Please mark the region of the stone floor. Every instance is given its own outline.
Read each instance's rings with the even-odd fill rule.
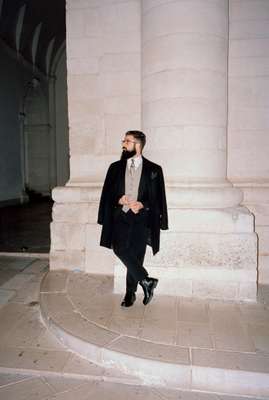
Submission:
[[[246,400],[250,397],[235,397],[204,393],[180,391],[131,385],[123,385],[118,383],[99,381],[89,381],[73,378],[37,376],[18,374],[0,373],[0,399],[3,400],[89,400],[177,400]]]
[[[127,375],[120,371],[91,363],[68,348],[53,335],[40,316],[40,284],[48,268],[48,260],[22,258],[0,257],[0,400],[48,400],[52,399],[79,400],[97,399],[119,400],[123,399],[204,400],[236,400],[269,398],[264,396],[236,396],[184,390],[173,390],[156,386],[152,387],[143,385],[138,377]],[[111,280],[107,277],[103,278],[83,276],[79,273],[58,274],[58,279],[49,275],[43,283],[43,295],[55,301],[47,303],[58,316],[62,316],[63,323],[70,321],[70,316],[74,311],[87,322],[110,331],[115,335],[128,336],[134,339],[146,340],[148,344],[152,343],[161,349],[162,345],[205,350],[215,350],[248,354],[257,354],[266,360],[269,353],[269,317],[267,304],[248,305],[216,302],[200,303],[181,298],[162,298],[156,294],[151,304],[145,307],[141,304],[141,295],[133,308],[126,310],[120,308],[120,296],[111,294]],[[72,304],[71,310],[66,309],[66,302],[60,300],[60,295],[68,297]],[[71,324],[72,329],[78,329],[75,324]],[[84,327],[82,335],[87,334]]]
[[[155,343],[184,347],[235,352],[255,353],[269,356],[269,308],[267,304],[257,303],[237,303],[169,296],[158,296],[158,288],[151,303],[146,307],[142,304],[143,297],[142,288],[138,290],[137,299],[133,306],[129,308],[120,307],[122,295],[113,293],[113,277],[98,275],[86,275],[80,272],[51,271],[42,285],[41,295],[48,312],[60,322],[64,314],[70,316],[79,315],[86,320],[106,329],[129,337],[146,340]],[[74,333],[82,336],[84,327],[73,327]],[[68,325],[66,317],[64,324]]]

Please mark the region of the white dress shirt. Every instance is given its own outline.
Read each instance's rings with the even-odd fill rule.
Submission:
[[[131,161],[133,158],[135,166],[135,170],[139,167],[142,162],[142,157],[140,154],[139,156],[135,156],[128,159],[127,162],[128,169],[130,170],[131,165],[132,161]]]

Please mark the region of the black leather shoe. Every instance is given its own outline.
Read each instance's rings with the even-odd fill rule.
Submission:
[[[139,282],[143,289],[144,293],[144,295],[143,304],[146,305],[150,302],[153,296],[154,289],[155,289],[158,283],[158,279],[148,277],[143,280]]]
[[[121,304],[122,307],[129,307],[133,305],[136,299],[136,296],[134,292],[127,291],[123,300]]]

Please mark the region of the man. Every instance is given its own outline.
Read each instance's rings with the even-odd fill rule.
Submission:
[[[98,217],[98,223],[102,225],[102,229],[100,245],[109,248],[113,248],[114,252],[127,268],[126,285],[126,294],[120,306],[127,307],[132,306],[136,299],[136,291],[139,282],[144,292],[143,305],[149,304],[153,296],[153,292],[159,280],[150,277],[143,265],[147,243],[151,246],[154,255],[159,251],[160,230],[168,229],[168,220],[164,181],[161,167],[143,157],[142,152],[146,142],[146,135],[140,131],[128,131],[122,141],[122,153],[121,160],[115,162],[110,165],[105,180],[100,201]]]

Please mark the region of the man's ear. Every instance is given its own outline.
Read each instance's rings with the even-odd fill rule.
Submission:
[[[134,145],[137,146],[138,146],[139,152],[142,153],[141,143],[139,141]],[[137,150],[137,147],[136,148]]]

